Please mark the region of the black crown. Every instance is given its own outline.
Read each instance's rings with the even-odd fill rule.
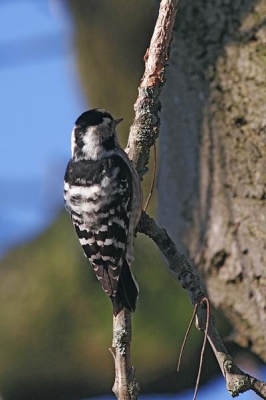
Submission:
[[[104,109],[99,108],[95,108],[85,112],[79,116],[75,123],[75,125],[81,127],[96,126],[102,123],[104,118],[108,118],[113,121],[113,118],[109,112],[108,112]]]

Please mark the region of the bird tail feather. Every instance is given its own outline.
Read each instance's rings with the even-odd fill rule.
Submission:
[[[131,312],[135,312],[136,304],[138,298],[139,290],[138,285],[136,281],[126,260],[124,260],[123,266],[122,266],[118,284],[116,295],[111,297],[112,302],[113,306],[114,315],[116,315],[125,307]]]

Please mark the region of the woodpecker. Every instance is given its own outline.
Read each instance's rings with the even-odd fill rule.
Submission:
[[[64,179],[64,198],[66,209],[70,214],[74,226],[85,255],[89,260],[103,289],[112,301],[114,315],[117,315],[124,306],[133,313],[135,309],[139,291],[137,283],[131,271],[131,266],[133,259],[133,242],[135,229],[138,223],[141,213],[142,196],[139,178],[127,155],[121,147],[117,136],[116,127],[124,119],[114,119],[110,113],[103,109],[96,108],[85,112],[76,120],[71,137],[71,147],[72,157],[67,166]]]

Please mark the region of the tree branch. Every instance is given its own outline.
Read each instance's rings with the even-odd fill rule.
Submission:
[[[139,172],[141,176],[147,171],[147,166],[149,159],[150,149],[154,144],[159,135],[160,118],[158,114],[161,108],[161,104],[159,98],[165,79],[165,64],[168,59],[173,32],[178,0],[161,0],[158,18],[154,30],[150,44],[150,48],[147,50],[144,58],[145,62],[145,71],[141,81],[141,84],[138,90],[139,94],[136,102],[134,106],[135,114],[135,118],[130,130],[129,138],[127,146],[125,150],[133,164]]]
[[[141,176],[147,171],[150,149],[155,142],[159,135],[160,118],[158,114],[161,108],[159,97],[165,80],[164,67],[168,58],[170,45],[178,1],[162,0],[160,6],[159,14],[152,38],[150,46],[145,55],[145,72],[139,88],[139,94],[134,107],[135,111],[135,119],[131,127],[126,152]],[[198,275],[194,268],[189,264],[184,255],[179,253],[174,243],[165,230],[159,227],[153,219],[143,212],[138,230],[148,236],[156,243],[168,262],[169,268],[180,281],[182,286],[186,289],[193,304],[199,304],[196,314],[197,320],[197,329],[204,330],[206,325],[206,311],[203,300],[206,296]],[[252,390],[262,398],[266,399],[266,383],[246,374],[238,368],[228,353],[215,326],[215,319],[211,315],[207,337],[216,357],[226,382],[227,389],[233,398],[248,390]]]
[[[177,1],[162,0],[160,6],[158,17],[154,30],[149,49],[146,53],[145,58],[145,71],[139,89],[139,95],[134,107],[135,111],[135,117],[133,125],[131,127],[128,145],[126,150],[132,162],[136,166],[138,171],[145,171],[149,158],[150,147],[154,144],[158,136],[160,120],[158,114],[160,107],[159,97],[164,81],[164,69],[165,63],[168,57],[169,50],[175,18]],[[133,400],[137,399],[139,388],[135,380],[135,372],[130,360],[131,324],[131,314],[124,308],[118,315],[113,317],[113,346],[115,350],[114,358],[115,362],[115,382],[113,387],[113,391],[119,400]]]
[[[130,355],[131,329],[131,314],[128,310],[124,309],[117,316],[113,316],[113,341],[112,345],[115,350],[115,354],[113,354],[115,363],[115,382],[113,387],[113,391],[116,396],[119,400],[133,400],[137,399],[139,388],[138,384],[135,380],[135,372],[134,368],[131,363]]]
[[[155,242],[162,253],[165,257],[168,263],[168,267],[181,282],[182,287],[186,289],[193,304],[200,304],[196,311],[197,321],[197,328],[204,331],[206,324],[206,310],[202,301],[206,295],[201,285],[200,280],[195,270],[187,261],[184,255],[181,255],[177,249],[175,244],[164,229],[159,227],[153,219],[143,212],[141,220],[138,227],[138,231],[147,235]],[[239,369],[227,351],[217,330],[215,324],[215,319],[212,315],[210,319],[210,324],[207,337],[215,355],[226,382],[227,389],[233,398],[248,390],[252,390],[264,400],[266,397],[266,383],[255,378]]]

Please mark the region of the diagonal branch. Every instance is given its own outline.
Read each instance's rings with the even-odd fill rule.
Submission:
[[[203,331],[206,325],[206,309],[201,303],[205,295],[199,278],[195,270],[187,261],[184,255],[181,255],[177,249],[175,244],[167,233],[165,229],[159,227],[153,219],[143,212],[139,227],[139,232],[143,233],[150,237],[157,245],[160,250],[167,260],[169,268],[180,281],[183,288],[187,290],[189,296],[193,304],[200,304],[196,311],[197,321],[197,328]],[[255,378],[241,371],[228,353],[217,330],[215,323],[215,318],[211,315],[207,337],[218,362],[222,373],[226,381],[226,387],[230,394],[235,397],[244,392],[252,390],[263,399],[266,399],[266,383]]]
[[[161,0],[158,18],[155,27],[152,37],[149,50],[148,48],[144,57],[145,63],[145,70],[138,92],[138,97],[134,106],[135,114],[135,118],[130,130],[129,138],[127,146],[125,150],[140,174],[143,175],[147,170],[147,166],[149,159],[150,149],[154,144],[159,135],[160,118],[158,114],[161,108],[161,104],[159,99],[163,85],[165,81],[165,64],[168,59],[170,50],[170,46],[172,38],[178,0]]]

